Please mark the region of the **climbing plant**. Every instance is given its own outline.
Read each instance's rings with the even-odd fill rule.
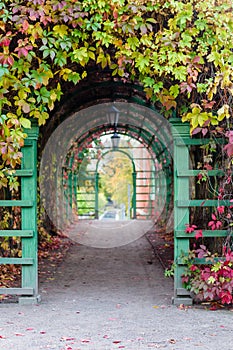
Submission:
[[[33,119],[37,120],[39,125],[45,124],[56,104],[61,99],[65,86],[79,83],[82,79],[87,79],[89,68],[95,66],[110,70],[114,78],[123,82],[134,81],[143,86],[148,100],[160,106],[164,115],[168,117],[174,108],[183,121],[189,121],[191,134],[199,132],[205,135],[211,127],[229,137],[227,152],[230,157],[233,153],[232,138],[230,131],[232,111],[233,77],[233,44],[232,40],[233,22],[232,0],[181,1],[171,0],[62,0],[3,0],[0,4],[0,149],[1,156],[0,175],[0,186],[7,186],[7,179],[10,175],[9,171],[18,165],[22,156],[20,149],[23,145],[26,134],[23,128],[29,128]],[[17,184],[13,181],[10,188],[17,188]]]

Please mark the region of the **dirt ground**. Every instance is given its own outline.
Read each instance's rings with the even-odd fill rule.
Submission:
[[[220,350],[232,350],[233,331],[232,314],[231,310],[225,310],[211,311],[205,308],[175,306],[171,303],[173,292],[173,280],[164,277],[164,271],[160,259],[146,236],[124,246],[111,249],[103,249],[87,247],[76,243],[64,245],[65,255],[60,252],[62,257],[59,262],[47,259],[48,265],[43,261],[43,267],[40,279],[40,292],[42,300],[39,305],[21,305],[14,303],[0,303],[1,314],[0,325],[0,350],[34,350],[45,349],[68,350],[102,350],[125,349],[131,350],[162,349],[185,350],[199,349]],[[158,251],[164,249],[163,258],[167,255],[169,261],[172,250],[169,242],[161,240],[152,242]],[[156,239],[150,233],[150,239]]]

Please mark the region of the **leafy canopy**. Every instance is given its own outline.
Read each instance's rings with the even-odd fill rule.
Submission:
[[[170,0],[61,0],[2,0],[0,4],[0,151],[1,155],[0,176],[0,186],[6,185],[4,178],[9,168],[14,168],[20,161],[20,149],[26,136],[22,128],[29,128],[32,119],[36,119],[40,125],[45,123],[54,107],[61,97],[66,84],[76,84],[87,77],[89,65],[98,65],[112,71],[112,75],[124,82],[135,81],[143,86],[147,97],[151,102],[159,104],[164,115],[168,115],[173,107],[177,110],[183,121],[190,121],[191,133],[224,122],[228,125],[232,112],[233,76],[233,12],[231,0],[182,1]]]

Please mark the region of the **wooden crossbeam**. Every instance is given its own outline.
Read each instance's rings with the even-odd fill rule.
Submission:
[[[0,288],[0,294],[9,295],[33,295],[34,293],[34,292],[33,288]]]
[[[9,264],[26,265],[33,265],[34,261],[34,259],[32,258],[11,258],[8,257],[4,258],[0,258],[0,264]]]
[[[0,237],[33,237],[33,230],[0,230]]]
[[[0,200],[0,207],[33,207],[33,201],[31,200]]]

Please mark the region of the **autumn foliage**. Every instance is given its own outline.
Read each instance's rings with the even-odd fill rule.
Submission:
[[[88,77],[89,66],[97,65],[103,69],[110,69],[114,78],[123,82],[132,81],[142,85],[149,100],[159,106],[163,114],[169,116],[171,109],[175,109],[183,121],[190,121],[191,133],[202,132],[204,136],[211,126],[223,133],[229,130],[232,113],[233,73],[232,33],[233,27],[232,1],[199,1],[121,0],[99,1],[89,0],[80,1],[72,0],[32,0],[28,1],[10,0],[3,0],[0,5],[0,147],[1,154],[0,186],[6,186],[6,178],[9,174],[9,169],[15,167],[20,162],[21,154],[20,149],[26,136],[22,128],[30,128],[31,120],[35,119],[41,125],[45,123],[54,107],[59,101],[67,84],[75,84]],[[232,140],[229,136],[229,145],[225,150],[232,156]]]

